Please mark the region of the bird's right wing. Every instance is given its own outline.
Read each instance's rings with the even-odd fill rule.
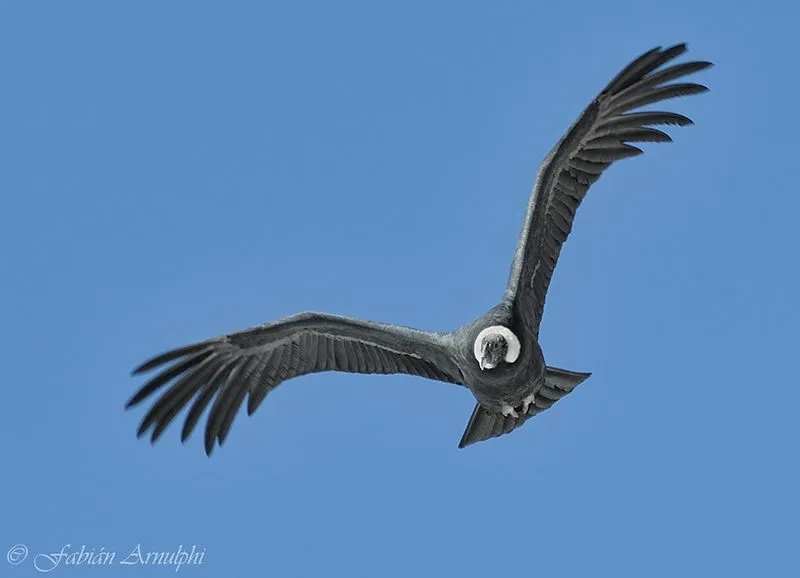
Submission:
[[[403,373],[456,384],[462,384],[462,375],[451,355],[451,334],[432,333],[399,326],[318,313],[301,313],[270,323],[172,350],[151,359],[133,371],[138,374],[162,367],[160,371],[131,398],[126,407],[133,407],[175,379],[152,406],[140,425],[139,437],[153,426],[152,441],[156,440],[181,409],[194,400],[183,427],[182,440],[187,440],[206,406],[215,398],[208,417],[205,434],[205,451],[210,454],[216,442],[224,442],[235,416],[247,395],[247,414],[252,414],[270,390],[289,378],[324,371],[382,374]]]
[[[527,413],[521,415],[517,418],[488,410],[479,404],[476,404],[467,427],[462,437],[458,447],[461,448],[508,433],[520,427],[529,419],[551,407],[555,402],[572,392],[577,386],[590,377],[590,373],[574,372],[547,366],[544,384],[536,394],[535,401],[528,409]]]

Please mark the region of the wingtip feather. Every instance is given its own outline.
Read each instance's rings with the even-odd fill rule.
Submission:
[[[140,424],[137,429],[137,434],[136,432],[137,439],[141,439],[146,433],[149,428],[149,424],[147,422],[146,418],[140,422]]]
[[[212,451],[213,453],[216,438],[215,436],[211,436],[207,434],[205,440],[205,452],[207,457],[211,457]]]
[[[209,345],[209,341],[203,341],[167,351],[151,358],[147,360],[132,370],[131,376],[135,376],[147,372],[159,366],[167,363],[181,357],[185,357],[205,349]]]

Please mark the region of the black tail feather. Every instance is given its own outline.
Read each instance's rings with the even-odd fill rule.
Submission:
[[[572,392],[577,386],[590,377],[591,373],[573,372],[548,366],[546,369],[545,382],[536,395],[535,404],[530,406],[526,414],[522,414],[517,418],[510,416],[504,416],[498,412],[490,411],[477,403],[458,447],[463,448],[473,444],[506,434],[522,426],[528,419],[549,408],[559,399]]]

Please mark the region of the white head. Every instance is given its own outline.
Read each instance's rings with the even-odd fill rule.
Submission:
[[[495,368],[501,362],[512,363],[516,361],[520,355],[521,347],[519,340],[507,327],[496,325],[483,329],[478,335],[474,343],[474,355],[482,370]]]

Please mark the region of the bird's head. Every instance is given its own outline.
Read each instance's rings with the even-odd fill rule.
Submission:
[[[489,334],[482,339],[480,347],[479,367],[483,370],[496,368],[501,362],[505,361],[509,348],[508,343],[503,335],[497,334]]]
[[[494,325],[484,329],[478,334],[474,343],[474,355],[479,365],[481,370],[494,369],[501,363],[514,363],[519,357],[521,350],[521,345],[519,340],[511,330],[504,326]]]

